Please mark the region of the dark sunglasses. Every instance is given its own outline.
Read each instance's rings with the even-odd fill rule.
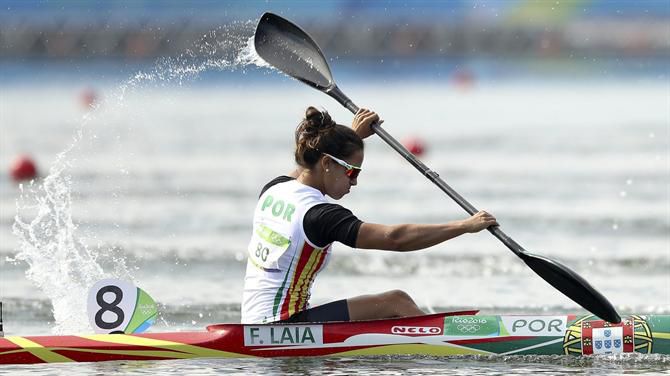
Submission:
[[[362,170],[361,167],[355,166],[350,164],[327,153],[322,153],[327,156],[346,169],[345,174],[348,178],[352,180],[356,179]]]

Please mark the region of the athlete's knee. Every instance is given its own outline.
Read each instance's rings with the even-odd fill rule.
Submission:
[[[414,304],[413,300],[410,295],[405,292],[406,291],[395,289],[397,290],[392,290],[385,293],[387,297],[387,300],[396,304],[403,304],[401,305],[410,304]]]

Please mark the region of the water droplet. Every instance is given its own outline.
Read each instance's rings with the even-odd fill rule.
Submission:
[[[627,192],[625,191],[621,191],[619,194],[619,196],[623,198],[627,196]]]
[[[612,229],[614,230],[618,230],[619,226],[617,223],[615,223],[612,225]]]

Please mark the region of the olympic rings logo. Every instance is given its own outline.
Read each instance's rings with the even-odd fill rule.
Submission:
[[[481,327],[479,325],[471,324],[461,324],[457,326],[457,330],[463,333],[475,333],[479,331]]]

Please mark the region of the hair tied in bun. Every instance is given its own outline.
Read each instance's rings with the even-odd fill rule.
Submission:
[[[306,112],[305,120],[312,126],[322,130],[328,129],[334,126],[335,123],[330,116],[326,110],[321,111],[313,107],[309,107]]]

